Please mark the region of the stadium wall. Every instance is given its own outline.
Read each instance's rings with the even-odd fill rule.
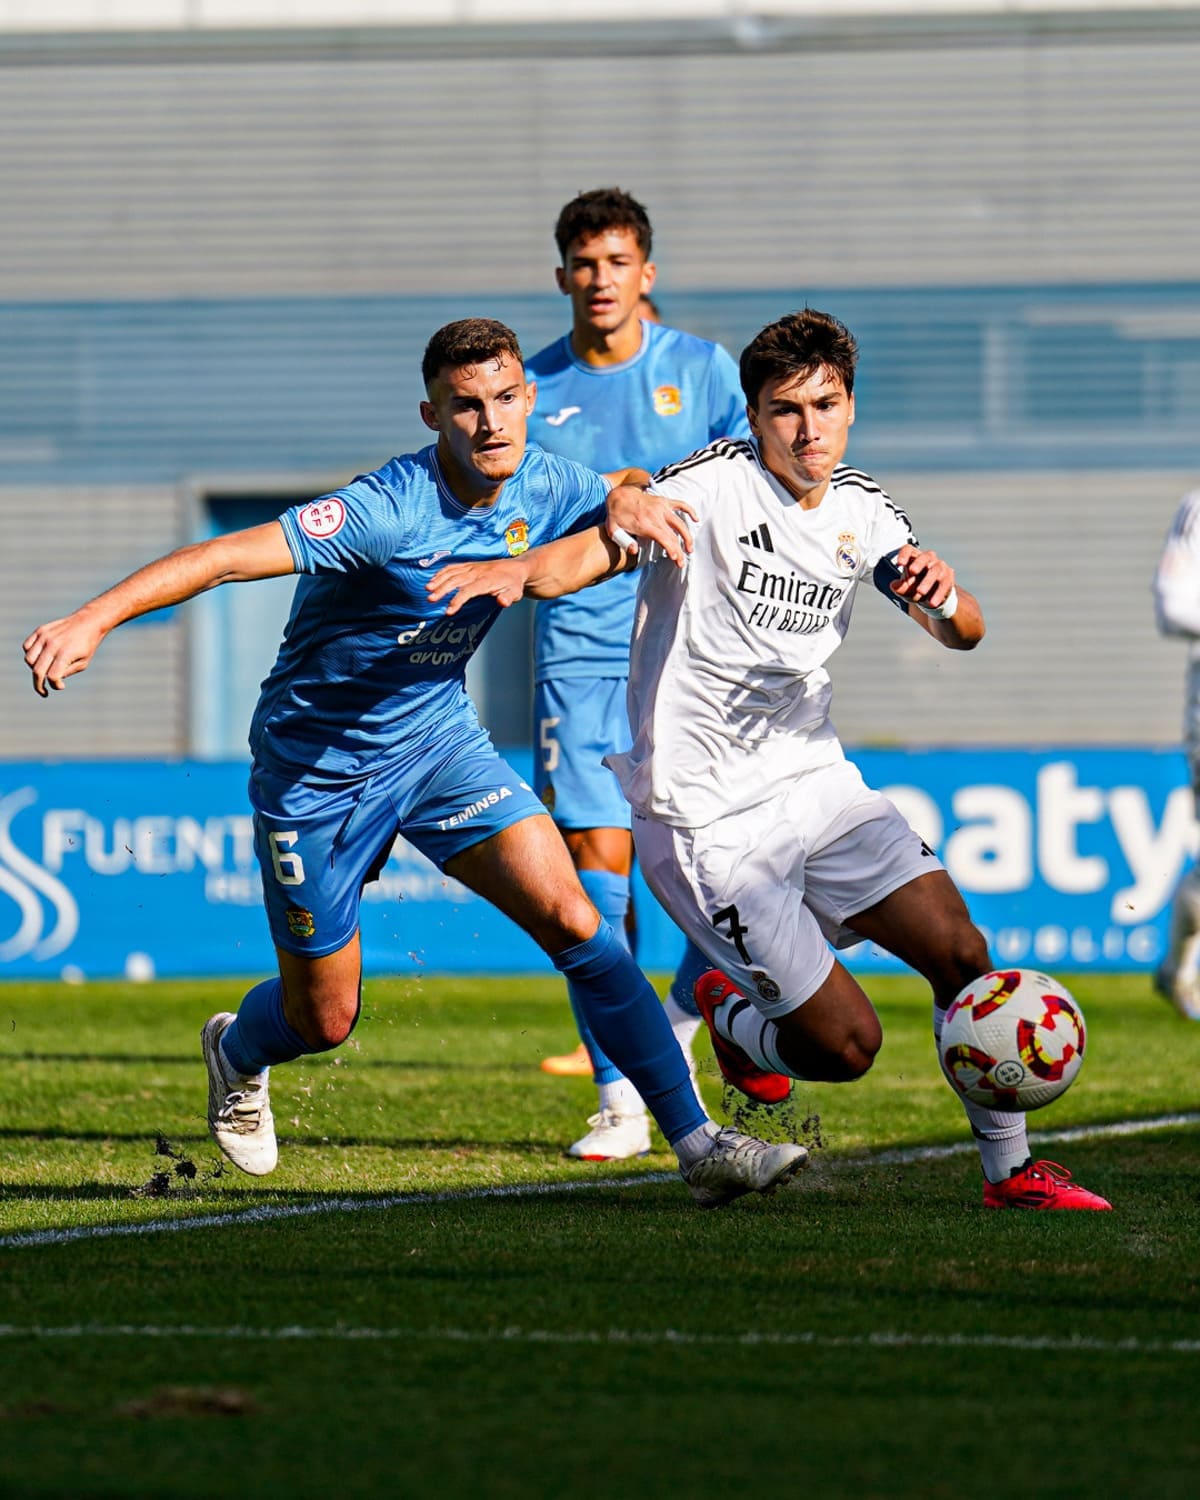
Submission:
[[[7,207],[0,257],[0,628],[0,753],[9,756],[240,754],[245,703],[214,717],[203,705],[231,692],[241,655],[270,650],[266,620],[246,642],[193,608],[115,638],[88,679],[48,706],[32,701],[15,647],[28,629],[162,547],[212,529],[214,493],[266,501],[320,492],[418,441],[416,366],[425,337],[444,319],[477,311],[508,318],[531,349],[562,331],[565,305],[551,289],[551,226],[558,206],[579,187],[619,180],[651,206],[667,318],[738,348],[765,320],[807,300],[843,315],[863,341],[860,415],[850,456],[892,490],[985,600],[993,629],[967,664],[938,662],[867,607],[839,671],[839,725],[849,738],[873,743],[1171,742],[1178,732],[1181,653],[1153,635],[1147,579],[1175,500],[1200,469],[1200,284],[1196,277],[1199,13],[782,19],[754,32],[683,24],[231,33],[7,35],[0,44],[0,198]],[[524,738],[527,627],[506,620],[474,678],[499,739]]]

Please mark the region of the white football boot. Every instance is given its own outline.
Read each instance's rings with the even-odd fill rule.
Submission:
[[[680,1167],[680,1173],[700,1208],[716,1208],[752,1191],[768,1195],[808,1165],[808,1150],[797,1143],[770,1144],[726,1126],[712,1133],[710,1150],[686,1169]]]
[[[599,1112],[589,1117],[587,1123],[591,1128],[587,1134],[567,1148],[566,1154],[572,1158],[590,1161],[622,1160],[647,1154],[651,1148],[649,1121],[646,1112],[624,1115],[603,1107]]]
[[[1200,1021],[1200,936],[1194,934],[1184,941],[1175,961],[1170,954],[1153,974],[1153,984],[1158,993],[1168,1000],[1186,1020]]]
[[[221,1036],[236,1017],[231,1013],[218,1013],[207,1021],[201,1031],[202,1050],[208,1073],[208,1123],[210,1134],[227,1158],[248,1174],[262,1177],[275,1169],[278,1157],[277,1145],[268,1089],[268,1068],[255,1075],[241,1075],[231,1070],[220,1047]]]

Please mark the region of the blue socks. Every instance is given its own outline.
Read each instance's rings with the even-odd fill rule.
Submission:
[[[578,872],[580,882],[589,899],[612,929],[614,937],[622,947],[627,947],[624,923],[630,895],[630,882],[628,877],[607,871],[586,869]],[[611,1084],[622,1077],[622,1073],[598,1044],[585,1017],[584,1008],[568,974],[568,994],[579,1035],[588,1053],[597,1085]]]
[[[228,1026],[221,1039],[221,1047],[230,1065],[242,1075],[253,1075],[274,1064],[290,1061],[314,1051],[287,1022],[283,1009],[282,981],[277,977],[258,983],[243,999],[235,1021]]]
[[[657,995],[608,922],[603,920],[592,939],[551,957],[555,967],[566,976],[573,997],[591,1033],[640,1093],[670,1145],[708,1122],[696,1096],[684,1058]]]
[[[670,995],[681,1011],[688,1015],[699,1018],[700,1013],[694,998],[695,985],[701,975],[717,966],[689,939],[670,988]]]

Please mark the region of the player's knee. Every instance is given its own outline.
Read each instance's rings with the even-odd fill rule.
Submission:
[[[554,954],[588,941],[596,934],[598,923],[598,912],[577,881],[547,894],[531,930],[533,937],[546,952]]]
[[[877,1024],[859,1029],[847,1038],[840,1050],[832,1060],[834,1070],[829,1081],[852,1081],[865,1075],[870,1069],[882,1045],[882,1029]]]
[[[956,925],[949,939],[943,946],[936,972],[930,976],[939,1003],[948,1003],[960,993],[963,988],[991,968],[992,963],[984,936],[974,924],[968,921]]]
[[[854,1081],[869,1072],[882,1045],[882,1030],[873,1014],[863,1023],[842,1035],[823,1044],[806,1043],[797,1038],[780,1038],[780,1055],[793,1075],[815,1082],[841,1083]]]

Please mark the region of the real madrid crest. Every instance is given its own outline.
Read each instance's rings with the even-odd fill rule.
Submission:
[[[839,533],[835,555],[836,566],[843,576],[852,577],[857,573],[861,564],[861,553],[855,535],[849,532]]]

